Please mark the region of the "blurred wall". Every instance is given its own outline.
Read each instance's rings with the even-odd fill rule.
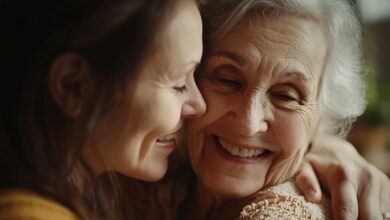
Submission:
[[[358,119],[349,137],[350,141],[354,144],[360,153],[380,169],[385,172],[390,176],[390,86],[390,0],[360,0],[356,1],[363,25],[364,67],[364,72],[366,75],[368,87],[368,104],[367,109],[364,115]]]

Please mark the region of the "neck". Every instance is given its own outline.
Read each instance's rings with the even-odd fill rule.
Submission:
[[[214,193],[207,188],[201,181],[197,180],[197,184],[194,186],[190,196],[187,200],[185,206],[183,216],[186,219],[235,219],[238,217],[243,204],[241,199],[231,199],[221,195]]]
[[[198,180],[196,187],[196,191],[195,200],[196,204],[195,204],[202,215],[203,219],[210,213],[211,213],[215,210],[219,209],[219,208],[227,199],[222,196],[215,193],[214,193],[206,187],[203,183]]]

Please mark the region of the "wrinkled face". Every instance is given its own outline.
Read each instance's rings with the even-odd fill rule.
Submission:
[[[124,92],[120,102],[108,116],[95,130],[86,148],[85,156],[97,174],[109,170],[118,172],[131,177],[148,181],[160,179],[167,171],[167,157],[174,149],[176,145],[173,135],[181,128],[183,119],[187,117],[197,117],[205,112],[205,104],[194,81],[194,71],[202,56],[202,27],[200,15],[196,4],[192,1],[183,1],[179,5],[174,16],[170,20],[159,38],[161,42],[155,52],[148,57],[136,81],[130,82]]]
[[[327,52],[326,42],[322,32],[314,21],[308,19],[287,17],[272,17],[241,24],[232,32],[214,45],[209,54],[199,75],[199,86],[207,104],[207,112],[203,117],[189,120],[188,130],[189,152],[192,164],[202,183],[218,195],[225,197],[237,197],[246,196],[269,184],[274,184],[283,180],[292,175],[295,171],[314,134],[319,121],[319,97],[320,83]]]

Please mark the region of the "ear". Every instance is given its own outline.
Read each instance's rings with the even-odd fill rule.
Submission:
[[[76,53],[69,53],[60,54],[51,64],[49,69],[48,78],[49,88],[51,95],[56,103],[63,112],[67,115],[71,117],[76,117],[80,115],[83,106],[83,102],[86,98],[89,77],[90,75],[90,69],[87,62],[84,57]]]

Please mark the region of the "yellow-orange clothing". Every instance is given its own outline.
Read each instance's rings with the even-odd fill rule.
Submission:
[[[51,200],[45,198],[38,194],[31,191],[20,189],[11,189],[7,190],[0,190],[0,220],[65,220],[80,220],[74,213],[65,207]]]

